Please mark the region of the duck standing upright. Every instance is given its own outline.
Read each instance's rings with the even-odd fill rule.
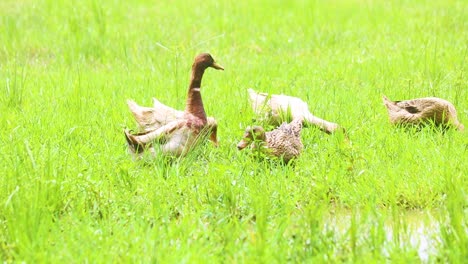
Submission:
[[[240,150],[250,146],[252,150],[261,152],[268,156],[276,157],[287,163],[291,160],[298,157],[302,153],[303,145],[300,136],[303,121],[302,118],[296,118],[289,124],[285,122],[275,130],[267,132],[260,126],[247,127],[243,136],[242,140],[238,143],[237,148]]]
[[[155,108],[141,107],[132,101],[128,101],[129,107],[140,126],[144,128],[144,132],[135,134],[131,134],[128,130],[124,131],[128,146],[130,151],[139,156],[145,149],[149,149],[152,153],[156,153],[155,148],[159,147],[163,155],[179,157],[183,156],[196,146],[200,138],[210,133],[210,138],[217,146],[217,124],[214,118],[208,118],[206,115],[200,91],[202,78],[206,69],[210,67],[219,70],[224,70],[224,68],[215,62],[211,55],[207,53],[203,53],[196,56],[193,64],[190,82],[187,97],[185,111],[179,111],[165,105],[153,98]]]
[[[383,96],[383,102],[388,111],[390,122],[396,125],[414,125],[418,126],[430,123],[432,123],[437,126],[446,128],[452,126],[460,131],[464,131],[464,126],[458,121],[456,110],[452,103],[444,99],[433,97],[419,98],[410,100],[398,101],[391,101],[385,96]]]

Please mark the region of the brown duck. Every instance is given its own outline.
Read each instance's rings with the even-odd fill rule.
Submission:
[[[269,156],[280,158],[286,163],[300,155],[303,149],[303,145],[300,137],[300,133],[302,128],[302,118],[296,118],[289,124],[285,122],[275,130],[267,132],[260,126],[247,127],[243,136],[242,140],[238,143],[237,148],[241,150],[249,146],[254,150],[257,150]]]
[[[200,91],[202,78],[206,69],[210,67],[219,70],[224,70],[224,68],[215,62],[211,55],[207,53],[203,53],[196,56],[192,67],[192,71],[190,83],[187,96],[186,107],[184,111],[179,111],[160,103],[157,99],[153,99],[154,104],[153,108],[139,106],[134,102],[130,100],[127,103],[137,122],[144,132],[140,133],[132,134],[127,130],[124,131],[129,148],[132,153],[139,155],[147,148],[152,154],[156,153],[154,147],[159,147],[162,153],[169,156],[183,156],[196,146],[200,138],[206,135],[210,134],[210,140],[217,144],[217,124],[214,118],[206,116]]]
[[[391,101],[385,96],[383,96],[383,102],[388,111],[390,122],[397,125],[399,124],[404,125],[406,124],[411,125],[417,125],[417,126],[429,123],[432,123],[437,126],[442,127],[454,127],[460,131],[464,131],[464,126],[458,121],[456,109],[453,104],[443,99],[434,97],[420,98],[402,101]]]

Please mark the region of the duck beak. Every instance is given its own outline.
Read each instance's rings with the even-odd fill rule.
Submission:
[[[224,68],[222,66],[215,62],[213,62],[213,65],[212,63],[211,67],[216,69],[219,70],[224,70]]]

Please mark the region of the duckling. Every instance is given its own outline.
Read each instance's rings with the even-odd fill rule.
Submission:
[[[265,121],[269,124],[274,125],[280,124],[285,113],[291,113],[292,119],[301,118],[304,120],[304,125],[312,125],[317,127],[324,132],[331,134],[342,128],[338,124],[321,119],[310,113],[307,103],[299,98],[281,94],[279,95],[255,92],[253,89],[248,89],[248,91],[252,107],[256,115],[261,116],[261,120]]]
[[[195,57],[192,67],[192,71],[186,103],[186,107],[184,111],[179,111],[166,106],[154,98],[154,108],[141,107],[132,101],[128,101],[129,106],[135,118],[139,124],[145,131],[141,133],[131,134],[129,130],[124,130],[125,137],[130,151],[138,156],[146,149],[149,149],[151,153],[155,153],[154,147],[159,147],[163,155],[179,157],[186,155],[189,151],[193,149],[206,134],[210,133],[210,138],[217,146],[217,124],[215,118],[208,118],[206,115],[200,91],[201,83],[204,72],[209,67],[219,70],[225,69],[215,61],[209,53],[202,53]]]
[[[385,96],[383,96],[383,102],[388,111],[390,122],[395,125],[399,124],[408,125],[417,125],[417,126],[429,123],[433,123],[434,125],[446,128],[452,126],[460,131],[464,131],[464,125],[458,121],[456,110],[452,103],[443,99],[434,97],[419,98],[410,100],[400,101],[391,101]]]
[[[303,121],[302,118],[296,118],[289,124],[285,122],[275,130],[267,132],[260,126],[247,127],[243,136],[242,140],[238,143],[237,148],[241,150],[249,146],[254,150],[257,150],[269,156],[276,157],[287,163],[291,160],[298,157],[302,151],[303,145],[300,136]]]

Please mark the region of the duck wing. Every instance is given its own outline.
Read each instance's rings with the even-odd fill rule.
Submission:
[[[283,123],[280,127],[275,130],[266,133],[266,140],[268,149],[271,154],[277,157],[280,157],[286,162],[300,155],[303,148],[302,142],[300,138],[299,132],[296,131],[295,127],[287,123]]]
[[[285,122],[282,123],[281,126],[276,129],[280,131],[284,136],[291,137],[300,137],[300,133],[302,129],[302,125],[303,119],[301,118],[297,118],[290,122],[289,124]]]
[[[164,125],[157,129],[140,133],[134,134],[130,134],[127,130],[125,133],[128,142],[135,145],[136,144],[143,145],[148,144],[156,140],[165,137],[163,136],[168,136],[173,133],[187,124],[186,120],[175,120]]]
[[[438,111],[437,109],[443,110],[449,103],[443,99],[431,97],[423,98],[419,98],[410,100],[396,101],[389,100],[387,97],[383,96],[383,101],[388,110],[392,112],[399,112],[402,114],[418,114],[426,112]]]
[[[418,122],[419,116],[423,109],[422,110],[421,104],[421,100],[417,99],[413,100],[395,101],[390,100],[385,96],[382,97],[384,105],[387,109],[391,123],[413,123]]]
[[[141,156],[145,150],[149,150],[152,153],[154,153],[154,149],[153,144],[152,142],[146,143],[140,142],[137,137],[143,136],[149,133],[150,132],[133,133],[129,130],[125,128],[124,133],[127,144],[129,152],[136,158]]]
[[[300,133],[302,129],[303,125],[303,118],[301,117],[299,118],[295,118],[289,125],[291,131],[296,137],[300,137]]]
[[[395,105],[401,110],[399,111],[405,111],[409,113],[410,114],[417,114],[422,112],[429,107],[430,107],[431,102],[423,100],[417,99],[413,99],[415,100],[395,101]]]
[[[183,118],[184,112],[172,108],[163,104],[155,98],[153,98],[153,107],[147,107],[141,106],[132,100],[127,100],[128,107],[133,115],[141,130],[146,131],[151,131],[159,128],[173,121]]]
[[[408,113],[415,114],[427,112],[434,112],[438,111],[442,112],[447,110],[452,104],[447,101],[439,98],[431,97],[421,98],[409,100],[400,101],[396,101],[395,104],[402,109],[408,112]]]
[[[145,150],[149,150],[154,154],[154,144],[164,144],[168,137],[172,134],[186,125],[186,120],[175,120],[155,130],[137,133],[132,133],[125,128],[124,133],[126,139],[129,152],[136,156],[140,156]]]

